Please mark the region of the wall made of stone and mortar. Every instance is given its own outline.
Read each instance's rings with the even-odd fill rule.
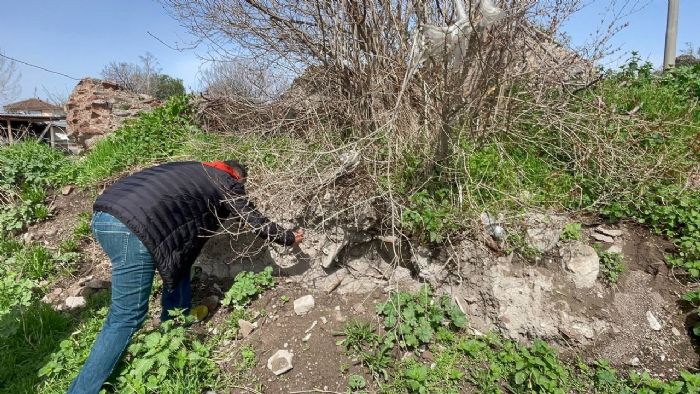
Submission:
[[[68,132],[79,142],[88,147],[92,146],[95,142],[118,128],[126,119],[134,117],[141,112],[150,110],[161,105],[160,101],[147,95],[128,92],[115,83],[92,78],[85,78],[79,82],[71,94],[66,105],[67,113],[67,122]]]

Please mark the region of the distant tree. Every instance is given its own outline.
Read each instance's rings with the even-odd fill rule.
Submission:
[[[4,57],[0,57],[0,102],[4,102],[13,100],[20,94],[21,90],[19,82],[21,75],[17,70],[15,62]]]
[[[692,43],[686,41],[685,48],[680,56],[676,57],[675,67],[692,66],[700,63],[700,48],[698,48],[696,52]]]
[[[229,97],[257,102],[263,102],[271,100],[279,96],[288,85],[283,80],[273,77],[271,73],[262,67],[251,62],[239,61],[219,61],[212,64],[201,72],[200,83],[206,92],[211,95]]]
[[[157,60],[153,54],[146,52],[143,56],[139,56],[140,64],[112,61],[102,71],[102,76],[104,79],[114,81],[128,91],[139,94],[146,94],[164,100],[173,95],[178,94],[184,94],[185,90],[181,80],[162,73]]]
[[[112,61],[102,71],[102,78],[108,80],[115,82],[128,91],[135,93],[145,93],[144,74],[142,71],[140,66],[132,63],[120,62]]]
[[[152,95],[160,100],[165,100],[170,97],[176,95],[180,95],[185,94],[185,89],[182,80],[174,78],[168,75],[162,74],[157,74],[153,80]]]

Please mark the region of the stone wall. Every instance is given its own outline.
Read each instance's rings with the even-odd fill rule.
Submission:
[[[128,92],[115,83],[92,78],[85,78],[79,82],[71,94],[66,105],[67,115],[67,124],[68,132],[75,140],[89,148],[101,138],[118,128],[126,119],[131,118],[144,111],[148,111],[162,104],[160,101],[147,95]]]

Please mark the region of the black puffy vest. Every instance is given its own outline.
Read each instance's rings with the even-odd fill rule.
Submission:
[[[104,191],[94,203],[93,209],[111,214],[129,228],[144,244],[150,252],[166,287],[172,289],[186,275],[205,243],[220,227],[220,220],[233,215],[241,217],[260,236],[279,244],[290,245],[295,241],[293,232],[284,230],[264,217],[246,198],[244,186],[224,171],[206,166],[199,162],[172,162],[143,170],[120,180]]]

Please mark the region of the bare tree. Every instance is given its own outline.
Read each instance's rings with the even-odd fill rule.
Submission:
[[[143,84],[143,76],[139,66],[131,63],[112,61],[102,71],[102,78],[115,82],[128,91],[139,93],[144,93]]]
[[[127,90],[136,93],[140,93],[154,95],[158,77],[161,71],[158,65],[158,61],[152,53],[146,52],[143,56],[139,56],[140,64],[111,61],[102,71],[102,78],[115,82]]]
[[[143,56],[139,56],[141,63],[140,69],[142,76],[143,89],[145,93],[153,95],[154,79],[159,75],[161,70],[158,62],[154,55],[150,52],[146,52]]]
[[[15,62],[4,57],[0,57],[0,102],[12,100],[16,98],[20,94],[21,90],[19,83],[22,74],[17,71],[16,63]]]
[[[528,86],[527,92],[541,97],[550,89],[564,89],[574,80],[577,86],[585,86],[593,68],[593,62],[610,49],[605,43],[615,29],[623,13],[616,13],[611,24],[604,27],[586,57],[559,43],[561,24],[585,4],[584,0],[462,0],[439,1],[419,0],[233,0],[161,0],[177,19],[195,35],[209,42],[223,57],[231,57],[242,51],[252,58],[295,72],[298,77],[292,89],[303,86],[306,97],[320,97],[315,103],[322,119],[334,121],[345,137],[368,135],[380,130],[406,136],[405,141],[415,141],[416,133],[427,133],[437,163],[446,161],[457,129],[467,128],[475,139],[498,129],[490,126],[497,117],[510,114],[508,96],[519,86]],[[636,0],[620,0],[622,9],[640,1]]]
[[[288,86],[285,80],[274,76],[270,71],[252,61],[236,60],[214,62],[201,72],[200,83],[205,91],[210,95],[216,97],[227,97],[261,103],[268,102],[277,98]]]

